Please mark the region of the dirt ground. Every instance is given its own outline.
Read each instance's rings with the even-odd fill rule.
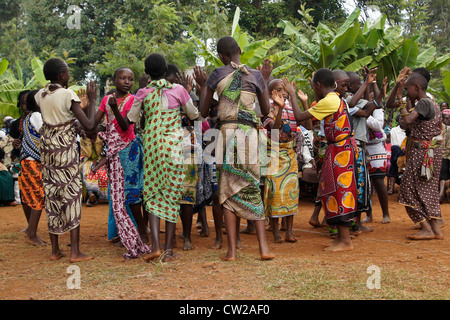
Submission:
[[[268,232],[267,237],[271,250],[277,254],[273,261],[259,261],[256,235],[241,234],[243,248],[239,250],[237,262],[223,262],[218,257],[226,252],[226,234],[223,249],[212,249],[215,237],[211,208],[207,209],[210,232],[209,237],[201,237],[195,228],[192,233],[194,249],[190,251],[182,251],[182,240],[178,238],[176,252],[181,255],[176,261],[147,263],[140,259],[123,261],[121,257],[125,249],[113,245],[107,238],[107,225],[108,205],[83,207],[81,223],[81,250],[95,256],[95,259],[74,265],[69,262],[69,234],[60,237],[60,244],[66,256],[58,261],[49,261],[50,245],[44,212],[39,226],[38,235],[49,244],[44,247],[35,247],[25,243],[22,231],[27,225],[21,206],[11,207],[0,207],[0,300],[67,300],[72,299],[101,300],[250,300],[258,299],[277,300],[328,299],[432,299],[446,300],[450,298],[450,227],[443,226],[445,240],[411,241],[406,236],[415,232],[412,224],[403,207],[397,203],[398,192],[390,197],[391,224],[381,224],[381,212],[376,194],[373,198],[374,221],[367,225],[373,228],[373,232],[359,235],[353,240],[355,249],[347,252],[325,252],[322,246],[330,240],[326,229],[312,227],[307,223],[314,207],[308,194],[301,199],[300,212],[294,219],[294,234],[299,241],[295,243],[274,243],[272,233]],[[370,288],[371,275],[377,275],[370,270],[379,270],[381,288]],[[450,221],[450,203],[447,199],[441,206],[444,221]],[[74,288],[73,268],[79,271],[80,285]],[[177,226],[177,234],[181,232],[180,222]]]

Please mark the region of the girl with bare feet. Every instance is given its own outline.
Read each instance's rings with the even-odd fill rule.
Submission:
[[[237,217],[255,221],[255,226],[258,239],[261,258],[265,260],[274,258],[267,245],[265,234],[265,228],[264,209],[260,193],[260,167],[258,147],[258,133],[257,128],[259,121],[253,107],[256,98],[258,98],[262,114],[266,116],[269,112],[269,97],[265,81],[260,71],[255,70],[241,64],[240,60],[241,50],[236,41],[231,37],[222,37],[217,44],[217,52],[224,66],[215,69],[208,78],[206,74],[200,67],[194,67],[195,79],[201,88],[199,107],[202,117],[209,116],[215,90],[219,98],[218,114],[219,120],[218,126],[220,133],[215,153],[219,171],[219,200],[225,220],[228,244],[228,251],[222,260],[233,261],[237,259]],[[236,138],[227,138],[231,135]],[[238,139],[243,139],[238,143]]]
[[[296,120],[305,120],[313,117],[319,120],[323,120],[323,126],[325,137],[328,143],[325,153],[319,185],[322,204],[326,213],[328,226],[336,225],[338,233],[332,244],[325,250],[332,251],[353,250],[349,227],[357,213],[356,194],[356,181],[354,172],[355,164],[355,143],[348,113],[345,103],[335,91],[337,85],[343,85],[344,81],[338,84],[331,70],[323,68],[314,73],[311,84],[315,94],[317,103],[308,110],[302,112]]]
[[[270,80],[268,87],[271,98],[271,108],[270,113],[262,118],[263,126],[267,131],[269,147],[268,148],[268,155],[271,159],[267,169],[264,188],[265,192],[264,197],[265,213],[270,219],[275,242],[279,243],[283,241],[280,233],[279,224],[279,218],[283,218],[286,223],[286,230],[285,241],[290,242],[296,242],[297,240],[293,234],[293,220],[298,211],[299,195],[299,187],[297,154],[295,150],[296,144],[297,127],[302,124],[309,129],[313,128],[310,118],[307,124],[300,123],[295,117],[301,110],[298,104],[294,86],[286,78]],[[308,108],[307,102],[308,98],[306,94],[300,95],[304,110]],[[275,154],[271,154],[273,149]]]
[[[421,229],[418,233],[411,235],[409,239],[416,240],[443,239],[443,234],[440,228],[438,221],[442,219],[439,198],[439,176],[442,160],[442,150],[440,146],[440,140],[435,138],[441,134],[442,114],[438,106],[434,101],[427,97],[426,91],[427,87],[427,79],[414,71],[411,76],[401,74],[398,80],[398,87],[397,96],[400,103],[400,111],[401,117],[400,124],[411,129],[412,146],[409,151],[408,159],[400,187],[399,202],[405,205],[407,213],[414,223],[420,223]],[[403,87],[407,89],[407,100],[403,101],[402,97]],[[413,110],[408,112],[409,106],[414,106]]]
[[[173,251],[173,246],[175,227],[178,220],[181,203],[183,196],[185,173],[183,157],[183,131],[181,125],[182,111],[192,120],[197,119],[199,114],[198,109],[194,106],[189,94],[182,85],[173,84],[165,79],[168,66],[164,56],[157,53],[152,53],[145,60],[145,72],[150,76],[151,80],[146,87],[138,90],[134,103],[126,118],[127,123],[139,123],[142,109],[145,123],[143,136],[144,154],[144,177],[143,196],[145,209],[149,214],[152,243],[152,252],[143,259],[149,261],[162,255],[159,239],[160,231],[160,219],[165,220],[166,231],[165,236],[164,260],[169,260],[176,257]]]
[[[112,81],[116,88],[116,92],[106,95],[101,102],[95,118],[96,126],[106,117],[106,130],[98,133],[99,137],[103,140],[106,146],[106,162],[105,167],[108,175],[110,198],[109,208],[110,214],[122,244],[128,251],[122,255],[126,259],[137,258],[142,255],[150,252],[151,248],[147,245],[148,239],[146,228],[141,208],[141,194],[143,186],[143,148],[140,138],[135,135],[134,125],[125,121],[126,116],[132,107],[135,97],[129,93],[134,83],[134,73],[126,67],[117,68],[112,77]],[[132,212],[133,221],[128,212]]]
[[[51,261],[60,259],[63,255],[59,247],[58,238],[60,234],[70,232],[71,247],[70,262],[78,262],[94,258],[85,254],[79,249],[80,231],[80,223],[82,203],[82,184],[79,172],[79,158],[78,146],[76,142],[77,137],[76,120],[89,132],[95,128],[95,108],[97,93],[97,85],[92,81],[87,84],[87,95],[89,99],[89,106],[86,114],[80,106],[81,102],[75,91],[67,89],[70,77],[68,65],[62,60],[57,58],[51,58],[44,64],[43,71],[46,79],[50,81],[45,87],[36,93],[35,98],[37,104],[40,108],[43,122],[40,132],[41,134],[40,147],[45,208],[52,247]]]
[[[39,131],[42,125],[42,117],[34,96],[39,90],[32,90],[27,95],[26,103],[29,113],[25,118],[23,124],[23,133],[21,155],[21,172],[19,176],[19,186],[21,194],[22,204],[24,211],[29,213],[28,226],[25,232],[25,238],[28,243],[37,246],[46,245],[37,235],[36,233],[44,203],[44,194],[40,158],[39,144],[40,136]]]

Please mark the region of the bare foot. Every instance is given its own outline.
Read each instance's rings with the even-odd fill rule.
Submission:
[[[90,256],[80,252],[76,255],[71,256],[69,260],[69,261],[73,263],[74,262],[80,262],[94,259],[94,257],[92,256]]]
[[[292,233],[286,233],[285,240],[286,242],[290,242],[292,243],[297,242],[297,240],[293,235]]]
[[[216,240],[214,244],[211,248],[214,249],[220,249],[222,248],[223,240]]]
[[[256,233],[255,229],[249,226],[245,227],[247,228],[241,230],[240,233],[247,234],[256,234]]]
[[[373,232],[373,228],[368,227],[361,224],[358,227],[359,230],[363,233]]]
[[[348,242],[338,241],[333,244],[323,249],[326,251],[334,252],[343,251],[348,251],[353,249],[353,244],[350,242]]]
[[[319,219],[313,218],[312,217],[309,221],[309,224],[315,228],[319,228],[322,227],[321,223],[317,220]]]
[[[62,257],[66,257],[64,256],[66,255],[61,252],[57,252],[57,253],[51,255],[49,259],[51,261],[56,261],[62,258]]]
[[[183,250],[185,251],[189,251],[193,249],[192,243],[191,243],[190,239],[186,239],[185,237],[184,241]]]
[[[274,229],[273,232],[274,239],[275,243],[282,243],[283,241],[283,240],[279,231],[279,229]]]
[[[372,216],[365,216],[367,217],[360,222],[365,223],[370,223],[374,220],[372,220]]]
[[[232,256],[224,255],[226,256],[222,256],[219,258],[223,261],[236,261],[236,256]]]
[[[390,216],[386,216],[385,218],[384,216],[381,222],[382,224],[386,224],[391,222]]]
[[[271,260],[275,258],[275,254],[271,252],[265,252],[267,253],[262,253],[261,256],[261,260]]]
[[[199,232],[201,237],[209,237],[210,231],[209,233],[209,228],[204,228],[206,229],[203,229]]]
[[[26,242],[27,242],[35,246],[44,246],[47,244],[41,240],[38,236],[30,237],[25,233],[25,238]]]
[[[181,256],[179,253],[174,253],[173,250],[169,249],[164,252],[162,259],[163,262],[168,262],[173,261],[177,259]]]
[[[143,255],[142,258],[145,262],[148,262],[155,259],[159,258],[161,255],[161,251],[159,250],[152,252],[148,254]]]
[[[428,240],[435,239],[435,234],[433,233],[435,232],[422,230],[417,233],[413,235],[407,236],[408,239],[413,240]]]

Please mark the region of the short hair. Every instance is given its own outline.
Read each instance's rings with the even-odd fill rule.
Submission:
[[[145,67],[145,71],[152,79],[156,78],[160,78],[164,76],[166,74],[167,70],[167,64],[166,60],[164,56],[158,53],[152,53],[145,59],[144,63]]]
[[[39,90],[40,89],[36,89],[29,92],[26,99],[26,104],[27,108],[30,112],[34,112],[38,110],[38,106],[35,99],[35,96]]]
[[[268,83],[268,87],[267,85],[269,91],[271,91],[273,87],[276,84],[274,83],[281,82],[282,82],[282,79],[276,78],[274,79],[273,79]]]
[[[413,70],[412,69],[412,73],[416,73],[421,75],[425,78],[427,82],[429,82],[431,78],[430,72],[426,69],[426,68],[420,67]]]
[[[61,59],[57,58],[49,58],[45,63],[43,67],[43,72],[46,79],[46,80],[53,81],[57,80],[58,75],[66,70],[68,67],[67,63]]]
[[[21,91],[18,95],[17,104],[17,106],[20,110],[21,106],[21,103],[20,103],[23,96],[30,92],[30,90],[25,90]]]
[[[357,78],[360,82],[361,80],[361,79],[360,75],[356,72],[352,71],[347,71],[346,73],[350,79],[350,81],[355,81]]]
[[[175,74],[180,73],[178,68],[173,64],[169,64],[168,63],[167,68],[166,76],[173,75],[171,74],[177,75]]]
[[[418,73],[414,73],[407,79],[406,84],[409,85],[418,85],[422,90],[426,90],[428,85],[428,82],[425,77]]]
[[[314,75],[313,80],[312,78],[313,83],[319,83],[327,87],[334,87],[335,83],[335,78],[333,72],[329,69],[325,68],[321,68],[314,73]]]
[[[120,67],[118,68],[114,71],[112,79],[116,79],[118,73],[124,70],[128,70],[132,72],[133,73],[131,69],[127,67]]]
[[[220,38],[217,44],[217,51],[218,53],[229,57],[235,54],[239,53],[240,48],[237,42],[233,37],[229,36],[225,36],[225,37]]]
[[[348,73],[342,70],[333,70],[332,72],[336,82],[336,80],[339,80],[345,78],[350,78],[348,74],[346,74]]]

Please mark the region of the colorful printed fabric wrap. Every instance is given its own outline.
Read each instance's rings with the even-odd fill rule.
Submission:
[[[116,223],[119,236],[122,243],[128,251],[122,255],[126,259],[136,258],[143,254],[151,252],[151,247],[143,243],[136,227],[128,214],[125,206],[126,202],[125,187],[125,169],[122,165],[119,153],[123,150],[130,148],[133,143],[123,142],[112,121],[107,126],[107,132],[99,132],[99,136],[108,144],[107,155],[107,160],[106,167],[108,172],[113,212]]]
[[[154,88],[144,100],[144,107],[146,116],[144,134],[144,177],[143,194],[145,206],[148,212],[168,222],[175,223],[178,221],[180,206],[182,199],[182,191],[184,187],[185,175],[183,160],[183,131],[181,127],[181,116],[179,108],[171,109],[163,109],[162,98],[163,90],[172,88],[172,84],[164,79],[152,81],[148,86]]]
[[[45,206],[49,233],[56,234],[63,234],[78,227],[80,223],[82,203],[82,185],[81,176],[79,172],[79,157],[78,146],[76,140],[77,133],[75,127],[75,121],[72,120],[67,122],[56,125],[51,125],[44,122],[41,128],[41,134],[40,147]]]
[[[25,159],[29,156],[38,161],[40,161],[40,154],[39,147],[40,135],[38,131],[33,127],[30,121],[30,118],[32,114],[31,112],[27,117],[26,115],[23,125],[23,139],[22,144],[21,159]]]
[[[414,139],[413,142],[413,147],[421,149],[426,149],[422,163],[421,167],[421,171],[420,173],[421,177],[429,181],[434,175],[435,170],[434,169],[434,149],[440,147],[443,138],[435,137],[430,141]]]

